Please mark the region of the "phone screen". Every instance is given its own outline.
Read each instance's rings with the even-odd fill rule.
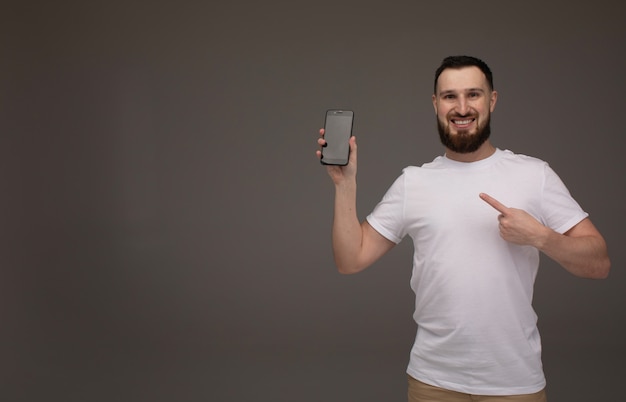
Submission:
[[[328,110],[326,115],[324,139],[326,140],[326,146],[322,148],[322,154],[321,163],[328,165],[347,165],[349,156],[349,139],[352,134],[353,117],[354,115],[352,111],[342,110]]]

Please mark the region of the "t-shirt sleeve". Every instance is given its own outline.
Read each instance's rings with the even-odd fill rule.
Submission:
[[[588,215],[573,198],[568,190],[560,178],[547,163],[544,169],[544,181],[542,199],[541,203],[542,211],[543,223],[557,232],[563,234],[588,216]]]
[[[402,240],[405,235],[404,211],[405,199],[405,172],[395,180],[395,181],[387,191],[381,200],[367,217],[367,221],[376,231],[389,240],[397,244]]]

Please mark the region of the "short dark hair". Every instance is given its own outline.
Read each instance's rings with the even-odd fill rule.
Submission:
[[[443,59],[441,64],[436,71],[434,83],[434,93],[437,93],[437,83],[439,77],[444,70],[449,68],[458,69],[473,66],[478,67],[486,77],[490,90],[493,90],[493,76],[491,70],[485,62],[475,57],[462,55],[460,56],[449,56]]]

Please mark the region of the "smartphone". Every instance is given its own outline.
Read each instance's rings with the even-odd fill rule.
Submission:
[[[324,137],[326,144],[322,149],[321,163],[325,165],[335,165],[344,166],[348,164],[349,154],[349,140],[352,135],[352,131],[354,116],[353,111],[348,110],[330,109],[326,113],[324,128],[325,130]]]

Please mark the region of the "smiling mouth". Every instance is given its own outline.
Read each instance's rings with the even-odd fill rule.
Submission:
[[[471,119],[453,119],[451,120],[453,124],[454,124],[457,126],[465,126],[471,124],[471,123],[476,120],[473,118],[469,118]]]

